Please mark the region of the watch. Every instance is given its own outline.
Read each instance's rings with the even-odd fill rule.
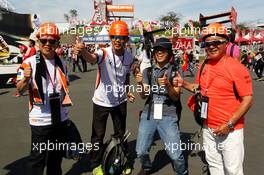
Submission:
[[[233,123],[229,120],[227,123],[228,128],[230,129],[234,129],[234,127]]]

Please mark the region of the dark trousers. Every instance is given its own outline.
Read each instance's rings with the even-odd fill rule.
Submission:
[[[261,60],[258,60],[255,67],[255,72],[259,79],[260,78],[262,77],[262,75],[264,67],[264,62],[263,64]]]
[[[125,133],[126,129],[126,120],[127,102],[125,102],[115,107],[104,107],[94,104],[93,105],[93,114],[92,131],[91,142],[94,146],[94,144],[99,144],[99,150],[93,150],[91,153],[91,168],[94,168],[98,166],[102,163],[102,159],[104,151],[103,140],[104,139],[107,122],[108,116],[110,113],[113,122],[114,134],[113,136],[116,137],[122,138]],[[127,149],[127,144],[123,146],[125,146],[125,149]]]
[[[62,173],[61,165],[64,152],[63,150],[56,149],[56,144],[59,145],[59,143],[66,143],[66,126],[67,122],[66,121],[56,126],[31,126],[32,139],[31,144],[31,152],[29,158],[29,160],[27,166],[27,175],[43,175],[44,169],[46,165],[47,170],[46,174],[49,175],[61,175]],[[42,150],[39,149],[41,148]]]
[[[87,72],[87,62],[83,59],[85,58],[81,57],[81,61],[83,70],[83,72]]]
[[[77,65],[77,67],[80,73],[81,71],[82,73],[82,69],[79,63],[80,58],[78,57],[77,56],[77,60],[73,60],[73,66],[72,64],[73,68],[72,71],[75,72],[75,68]]]

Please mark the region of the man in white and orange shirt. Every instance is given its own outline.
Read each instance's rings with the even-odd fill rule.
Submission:
[[[206,63],[202,69],[200,66],[195,83],[190,83],[185,80],[183,80],[179,73],[173,80],[173,86],[180,86],[192,92],[200,85],[202,97],[202,109],[201,116],[205,119],[203,123],[203,144],[206,155],[206,159],[209,165],[210,173],[214,175],[228,175],[232,174],[237,175],[243,175],[244,145],[244,117],[245,115],[252,105],[253,100],[252,93],[252,80],[248,71],[238,60],[226,55],[226,46],[228,42],[228,31],[226,27],[219,23],[213,23],[203,30],[203,40],[205,43],[205,48],[207,55]],[[199,72],[202,70],[201,75]]]
[[[48,148],[48,143],[65,143],[67,138],[67,131],[68,111],[67,107],[72,104],[69,96],[69,92],[67,86],[67,73],[65,63],[57,55],[55,51],[59,43],[59,32],[57,26],[52,23],[45,23],[40,26],[37,35],[39,46],[39,50],[36,55],[30,57],[23,62],[19,70],[17,77],[17,88],[20,93],[23,93],[23,91],[28,90],[30,99],[29,100],[30,107],[29,112],[29,122],[31,129],[31,151],[27,165],[27,175],[42,175],[45,167],[47,168],[47,175],[61,175],[62,173],[61,165],[64,152],[62,149],[58,150],[50,150],[46,149],[40,150],[42,146]]]
[[[97,64],[98,68],[98,71],[94,95],[92,99],[93,103],[93,115],[91,144],[99,143],[99,150],[93,150],[91,153],[90,167],[92,167],[94,175],[104,175],[101,163],[103,158],[104,149],[103,148],[103,142],[106,130],[107,120],[110,113],[113,122],[114,136],[120,138],[124,136],[126,129],[127,101],[133,102],[135,98],[133,94],[126,88],[129,83],[129,79],[130,67],[133,61],[132,55],[125,49],[125,45],[129,39],[129,29],[127,23],[119,20],[112,23],[109,30],[109,35],[112,45],[104,49],[100,49],[94,53],[89,53],[85,47],[85,45],[77,40],[76,44],[73,51],[75,55],[81,54],[88,63]],[[131,174],[132,169],[129,164],[123,169],[123,174]],[[128,145],[124,143],[125,151],[128,154]]]

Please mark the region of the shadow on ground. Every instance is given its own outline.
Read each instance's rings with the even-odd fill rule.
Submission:
[[[188,159],[190,155],[192,157],[199,156],[201,160],[204,164],[203,171],[206,171],[207,165],[206,167],[206,163],[204,151],[197,150],[195,149],[194,151],[194,144],[191,143],[198,143],[199,139],[197,133],[181,133],[181,142],[185,144],[185,145],[193,145],[184,150],[183,153],[185,158],[187,167],[188,167]],[[83,173],[91,172],[92,171],[90,167],[89,166],[90,164],[89,159],[89,155],[84,155],[82,159],[74,163],[68,172],[65,173],[65,175],[80,175]],[[4,167],[4,170],[6,170],[7,175],[24,175],[25,173],[25,164],[28,158],[29,157],[24,157],[9,164]],[[157,172],[168,164],[172,163],[171,162],[165,150],[163,149],[164,150],[159,150],[155,155],[152,165],[153,169],[152,168],[151,173],[155,173]],[[137,157],[136,152],[136,140],[133,140],[128,143],[129,147],[129,160],[132,166],[134,164]],[[154,143],[160,139],[158,133],[156,133],[154,139],[152,146],[153,146],[157,145]]]
[[[7,175],[26,175],[25,169],[25,165],[28,160],[28,156],[26,157],[24,157],[13,162],[7,165],[3,168],[5,173],[1,173],[1,175],[3,174],[4,175],[4,174]]]
[[[2,91],[4,92],[0,92],[0,95],[3,95],[9,93],[11,91]]]
[[[0,84],[0,89],[9,88],[15,88],[17,87],[13,84]]]

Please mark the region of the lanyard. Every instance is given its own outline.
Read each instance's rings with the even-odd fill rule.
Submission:
[[[53,87],[53,91],[55,94],[56,90],[55,84],[56,78],[56,64],[55,62],[54,69],[54,78],[53,82],[50,74],[48,70],[48,67],[47,69],[47,73],[50,81]],[[47,65],[46,66],[47,68]]]

